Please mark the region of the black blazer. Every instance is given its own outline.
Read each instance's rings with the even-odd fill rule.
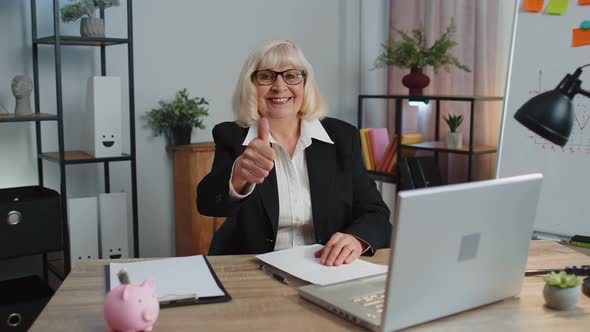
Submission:
[[[368,176],[362,158],[359,131],[353,126],[340,120],[325,118],[321,122],[334,144],[330,144],[314,139],[312,144],[305,149],[309,180],[314,228],[317,243],[325,244],[335,232],[348,233],[366,241],[374,250],[389,246],[391,234],[390,213],[374,183]],[[229,200],[229,181],[234,160],[241,155],[245,148],[242,144],[248,131],[233,122],[224,122],[214,127],[213,135],[216,146],[214,160],[211,172],[197,186],[197,207],[201,214],[228,218],[214,236],[209,253],[213,255],[234,254],[255,254],[273,251],[277,235],[279,207],[276,173],[274,167],[264,182],[257,185],[249,196],[239,201]]]

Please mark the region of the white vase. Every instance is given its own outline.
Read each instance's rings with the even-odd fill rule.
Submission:
[[[103,19],[94,17],[85,17],[81,19],[80,32],[82,37],[105,37],[105,25]]]
[[[462,145],[462,134],[459,132],[448,132],[445,137],[445,144],[447,148],[460,148]]]
[[[574,308],[579,300],[580,296],[580,291],[579,287],[575,287],[563,288],[553,286],[545,285],[543,290],[543,294],[547,307],[557,310],[569,310]]]

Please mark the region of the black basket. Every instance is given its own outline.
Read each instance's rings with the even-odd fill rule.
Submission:
[[[27,331],[49,300],[53,294],[52,290],[36,276],[29,276],[27,277],[3,281],[0,281],[0,332],[7,331],[13,332],[22,331]]]
[[[0,189],[0,258],[8,258],[42,253],[50,251],[62,250],[62,218],[60,200],[60,196],[56,191],[38,186],[24,187]]]

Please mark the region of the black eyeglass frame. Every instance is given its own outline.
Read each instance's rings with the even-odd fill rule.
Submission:
[[[273,85],[276,81],[279,75],[282,77],[285,84],[290,85],[297,85],[301,83],[301,82],[296,83],[287,83],[283,75],[286,72],[292,71],[296,71],[300,73],[301,74],[303,79],[302,82],[305,82],[306,82],[307,76],[305,70],[292,68],[284,71],[279,72],[272,70],[269,69],[259,70],[254,71],[251,75],[251,80],[263,86],[268,86]],[[271,72],[275,74],[274,79],[271,83],[267,84],[262,84],[258,81],[257,77],[257,73],[262,72],[264,71]]]

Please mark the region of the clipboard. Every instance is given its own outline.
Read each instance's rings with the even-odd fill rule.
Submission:
[[[220,281],[218,277],[208,261],[207,257],[203,256],[203,258],[208,268],[210,273],[218,287],[224,294],[220,296],[210,296],[194,298],[173,299],[164,301],[160,301],[160,308],[166,308],[189,305],[200,304],[216,303],[227,302],[231,300],[232,298],[223,285]],[[105,294],[111,289],[110,280],[110,266],[105,264],[104,268],[105,284]]]

